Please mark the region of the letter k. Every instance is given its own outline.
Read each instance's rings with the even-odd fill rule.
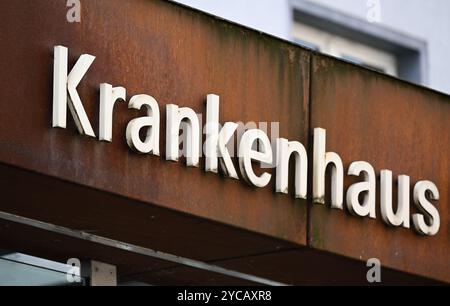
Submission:
[[[67,114],[67,106],[68,106],[80,134],[92,137],[96,137],[86,113],[78,93],[76,89],[84,76],[95,59],[94,56],[86,54],[81,55],[69,75],[67,74],[68,68],[68,48],[61,46],[56,46],[54,49],[54,75],[53,98],[53,127],[66,128]],[[67,95],[69,92],[69,98]]]

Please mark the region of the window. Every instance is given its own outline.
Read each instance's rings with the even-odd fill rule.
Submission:
[[[393,30],[377,23],[370,23],[365,20],[346,14],[308,0],[289,0],[293,14],[293,40],[312,49],[338,57],[397,77],[408,81],[424,85],[428,85],[428,50],[426,42]]]
[[[293,29],[293,34],[294,40],[300,44],[312,49],[318,51],[364,66],[368,68],[394,76],[398,76],[397,67],[397,60],[395,55],[389,53],[357,42],[352,40],[335,35],[301,23],[295,22]]]

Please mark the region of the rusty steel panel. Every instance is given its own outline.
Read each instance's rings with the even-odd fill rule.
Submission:
[[[131,199],[48,176],[0,164],[0,183],[2,194],[1,211],[55,225],[63,225],[68,228],[80,230],[127,243],[203,261],[209,261],[226,258],[232,258],[295,248],[295,244],[209,220]],[[56,246],[57,250],[49,249],[48,253],[66,254],[70,259],[73,255],[66,245]],[[3,235],[0,239],[0,249],[11,249],[4,247],[5,240]],[[30,241],[21,246],[28,249],[35,245]],[[36,236],[26,236],[20,241],[33,240]],[[12,241],[20,242],[17,237],[11,236]],[[113,263],[107,258],[104,262]],[[26,184],[26,193],[22,188]],[[37,244],[43,243],[36,240]]]
[[[6,171],[1,177],[8,187],[8,203],[0,202],[0,209],[81,229],[101,230],[102,236],[129,239],[143,245],[149,244],[177,253],[182,248],[192,257],[207,260],[240,256],[293,247],[290,242],[360,260],[377,257],[385,267],[450,283],[449,252],[449,153],[450,104],[447,96],[399,81],[325,56],[313,55],[297,46],[166,1],[128,0],[83,1],[81,23],[67,23],[66,0],[17,0],[0,3],[0,15],[2,19],[0,59],[0,164],[2,169],[18,167],[29,173],[35,173],[82,185],[82,193],[65,203],[62,199],[65,190],[51,190],[61,184],[39,180],[49,190],[37,191],[41,185],[36,183],[34,188],[10,186],[26,174],[17,176]],[[442,225],[437,236],[421,237],[412,229],[390,228],[383,223],[379,211],[379,179],[377,183],[377,216],[375,220],[350,216],[349,212],[335,210],[274,192],[275,176],[268,187],[261,189],[252,188],[244,183],[205,172],[203,158],[200,169],[184,167],[183,161],[176,163],[165,161],[165,105],[172,103],[193,108],[196,112],[206,114],[205,98],[210,92],[220,96],[220,122],[233,121],[280,122],[280,137],[301,141],[307,149],[312,170],[312,128],[321,127],[327,129],[327,151],[338,152],[346,170],[352,161],[365,160],[377,170],[391,169],[395,178],[401,174],[411,175],[411,184],[424,179],[435,182],[440,190],[439,211]],[[127,109],[127,103],[118,102],[114,109],[113,142],[108,143],[80,136],[71,118],[66,130],[52,128],[53,48],[56,44],[69,47],[70,68],[83,52],[97,57],[78,88],[94,130],[98,136],[99,102],[99,84],[104,82],[127,88],[127,101],[135,94],[150,94],[158,101],[161,113],[161,157],[135,154],[128,148],[125,138],[126,124],[143,113]],[[235,241],[197,249],[220,238],[211,223],[196,216],[233,226]],[[165,208],[188,214],[196,220],[186,221],[184,214],[177,219],[167,210],[164,225],[151,225],[143,214]],[[146,203],[148,211],[140,206],[127,210],[126,203]],[[345,190],[358,179],[345,176]],[[286,240],[265,242],[266,235]],[[91,199],[77,206],[76,202],[89,194]],[[183,235],[166,234],[170,229],[183,231]],[[183,243],[173,242],[169,237],[182,237]],[[284,262],[295,264],[295,254]],[[285,260],[275,255],[271,263]],[[191,224],[197,224],[193,231],[186,230]],[[265,235],[254,235],[239,228]],[[308,190],[311,195],[311,170]],[[115,207],[103,214],[110,204]],[[52,201],[53,191],[59,200]],[[57,205],[68,205],[66,211]],[[109,223],[111,218],[124,218]],[[129,229],[113,229],[129,225]]]
[[[311,126],[327,129],[327,151],[337,152],[343,160],[345,172],[352,161],[368,161],[377,171],[377,219],[352,217],[347,211],[333,210],[328,207],[317,205],[311,206],[309,221],[309,244],[315,248],[362,260],[366,260],[374,257],[380,259],[383,266],[448,282],[450,281],[449,205],[450,195],[449,183],[450,115],[450,100],[448,96],[405,83],[356,66],[320,55],[314,55],[312,61],[311,114]],[[384,169],[392,169],[394,178],[402,174],[411,175],[411,195],[415,182],[422,180],[431,180],[436,184],[440,192],[440,200],[436,203],[441,219],[441,227],[437,235],[432,237],[419,236],[413,229],[397,228],[390,228],[383,223],[380,212],[379,172]],[[359,179],[345,176],[344,190]],[[393,202],[397,203],[397,194],[393,193]],[[397,180],[394,180],[394,190],[397,189]],[[416,209],[412,207],[412,213],[417,213]],[[411,207],[415,206],[411,198]]]
[[[56,0],[2,1],[0,8],[2,27],[0,35],[3,46],[0,50],[0,83],[2,87],[0,103],[0,162],[175,210],[304,245],[306,241],[306,202],[287,195],[274,194],[274,178],[269,187],[256,190],[239,181],[204,172],[202,168],[187,168],[181,163],[165,162],[165,105],[171,103],[193,108],[198,113],[206,113],[205,100],[207,94],[214,93],[221,97],[220,121],[280,122],[280,136],[299,141],[308,147],[308,100],[310,55],[307,51],[263,34],[234,25],[166,1],[128,0],[99,0],[82,2],[81,23],[68,23],[66,1]],[[127,146],[125,139],[126,124],[132,119],[141,115],[140,111],[128,110],[126,103],[120,102],[114,107],[113,142],[107,143],[80,136],[70,116],[66,130],[51,128],[52,108],[53,48],[56,44],[69,47],[69,68],[84,53],[96,56],[96,60],[77,88],[94,129],[98,136],[99,98],[99,84],[105,82],[127,88],[127,101],[134,94],[150,94],[159,102],[161,113],[161,157],[134,154]]]

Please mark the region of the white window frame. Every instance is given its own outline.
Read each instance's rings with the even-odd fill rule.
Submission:
[[[385,73],[394,76],[398,76],[397,59],[395,55],[342,37],[338,36],[298,22],[295,22],[293,26],[293,33],[294,40],[297,40],[312,44],[318,47],[318,51],[340,58],[348,59],[352,58],[363,63],[365,65],[383,69]]]

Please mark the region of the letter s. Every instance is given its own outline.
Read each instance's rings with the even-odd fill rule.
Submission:
[[[428,191],[430,192],[430,200],[439,200],[439,192],[436,186],[433,182],[427,181],[420,181],[415,185],[414,190],[414,202],[421,213],[412,215],[414,226],[417,232],[424,235],[433,236],[437,234],[439,230],[440,226],[440,217],[437,208],[432,205],[426,196]]]

